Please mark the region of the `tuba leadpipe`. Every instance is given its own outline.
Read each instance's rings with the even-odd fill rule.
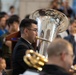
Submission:
[[[36,40],[37,39],[44,41],[51,43],[51,41],[47,39],[36,36]]]

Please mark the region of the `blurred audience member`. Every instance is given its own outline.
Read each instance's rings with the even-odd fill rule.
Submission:
[[[75,57],[73,64],[76,64],[76,20],[72,20],[71,23],[69,30],[70,34],[67,36],[63,38],[67,40],[73,45],[73,50]]]
[[[52,9],[58,10],[59,7],[58,0],[52,0],[50,6],[51,10]]]
[[[25,17],[25,19],[28,18],[29,20],[30,14],[27,14]]]
[[[69,19],[74,18],[75,18],[75,14],[73,10],[69,5],[69,1],[65,0],[62,2],[61,8],[60,6],[59,11],[63,12]]]
[[[3,11],[4,12],[0,12],[0,15],[4,15],[7,20],[9,17],[7,13]]]
[[[0,57],[0,75],[7,75],[5,71],[6,66],[6,62],[4,58]]]
[[[11,62],[11,58],[10,60],[12,51],[11,48],[12,50],[12,40],[11,42],[12,38],[11,40],[5,40],[2,46],[3,56],[5,57],[7,66],[6,68],[9,69],[11,68],[11,64],[10,66]],[[10,35],[11,34],[19,31],[19,25],[20,21],[18,16],[17,15],[13,15],[7,20],[8,30],[8,35]]]
[[[8,15],[11,16],[15,14],[15,7],[14,6],[10,6]]]
[[[20,19],[18,15],[12,15],[7,21],[7,22],[9,33],[11,33],[19,31],[19,29]]]
[[[8,32],[8,30],[6,30],[6,22],[7,18],[5,16],[4,12],[2,13],[1,11],[0,16],[0,49],[2,49],[3,39],[7,34]]]

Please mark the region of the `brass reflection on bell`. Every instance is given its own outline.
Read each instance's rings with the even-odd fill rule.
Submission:
[[[42,65],[43,67],[45,63],[49,61],[44,57],[46,56],[41,55],[36,52],[32,50],[28,50],[27,49],[26,54],[23,59],[25,63],[31,67],[33,67],[39,70],[40,72],[42,69]]]

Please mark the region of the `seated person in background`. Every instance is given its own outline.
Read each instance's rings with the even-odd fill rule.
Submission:
[[[11,67],[10,68],[11,58],[12,49],[11,51],[12,47],[12,42],[9,40],[5,40],[2,46],[3,55],[6,60],[7,67],[5,68],[10,69]],[[6,36],[10,35],[11,34],[19,31],[19,22],[20,24],[19,17],[17,15],[13,15],[7,20],[8,30],[8,34]]]
[[[75,65],[76,63],[76,20],[72,20],[70,23],[69,33],[71,33],[67,36],[63,38],[70,42],[73,46],[73,50],[75,57],[73,64]]]
[[[63,39],[59,38],[60,39],[55,39],[49,46],[47,50],[48,56],[48,63],[47,64],[43,66],[43,71],[45,74],[43,75],[71,75],[69,73],[69,69],[70,69],[72,64],[73,64],[74,55],[73,54],[73,48],[71,44],[67,41]]]
[[[7,20],[9,18],[8,14],[4,11],[1,11],[3,12],[0,12],[0,15],[4,15]]]
[[[14,6],[13,5],[9,7],[9,11],[8,15],[11,16],[17,14],[15,12],[16,10]]]
[[[11,34],[19,31],[19,29],[20,19],[18,15],[13,15],[7,20],[8,30],[9,34]],[[10,43],[11,41],[6,41],[5,44],[10,48],[11,48],[11,44]]]
[[[7,75],[5,71],[6,66],[6,62],[4,58],[0,57],[0,75]]]
[[[0,13],[0,49],[2,50],[3,38],[8,34],[8,30],[6,30],[6,21],[7,19],[3,13]]]
[[[37,30],[38,32],[37,22],[35,20],[31,19],[23,19],[20,24],[20,30],[21,36],[19,40],[17,42],[14,48],[13,53],[13,75],[17,75],[21,74],[28,69],[30,68],[32,67],[30,67],[24,62],[23,57],[28,49],[33,49],[34,50],[33,46],[32,48],[32,43],[35,43],[36,42]]]

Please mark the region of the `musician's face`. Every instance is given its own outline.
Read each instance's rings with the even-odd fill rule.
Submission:
[[[32,24],[32,26],[28,28],[28,40],[32,43],[33,43],[37,40],[36,39],[38,28],[36,24]]]
[[[9,29],[11,30],[9,31],[16,32],[19,30],[19,23],[15,22],[11,25],[10,25]]]
[[[69,45],[68,50],[68,51],[65,55],[63,63],[64,62],[63,64],[65,65],[63,65],[67,71],[70,69],[73,63],[74,56],[73,51],[73,50]]]

